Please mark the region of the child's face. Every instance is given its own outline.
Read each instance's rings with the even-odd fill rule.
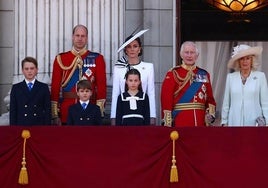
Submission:
[[[92,91],[89,89],[85,89],[87,88],[83,89],[79,89],[77,92],[77,94],[81,101],[85,101],[89,100],[92,94]]]
[[[131,90],[137,90],[140,84],[141,83],[138,75],[137,75],[132,74],[128,75],[128,77],[126,81],[127,86],[128,84],[128,89]]]
[[[34,79],[37,74],[38,70],[37,68],[33,63],[29,62],[25,62],[23,66],[22,71],[23,73],[25,78],[30,81]]]

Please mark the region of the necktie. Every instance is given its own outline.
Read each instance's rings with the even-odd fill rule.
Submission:
[[[82,103],[83,110],[84,109],[86,109],[87,104],[86,103]]]
[[[33,83],[29,82],[28,84],[28,88],[30,92],[33,86]]]

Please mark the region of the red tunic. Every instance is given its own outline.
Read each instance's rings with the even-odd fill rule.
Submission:
[[[80,74],[76,59],[78,54],[74,51],[70,51],[63,53],[59,54],[54,60],[52,76],[51,91],[51,101],[58,104],[59,108],[60,116],[62,122],[66,123],[67,119],[67,115],[69,106],[77,102],[76,91],[76,83],[81,79],[87,79],[91,82],[93,93],[91,99],[91,101],[94,105],[98,99],[106,99],[106,71],[104,58],[101,54],[95,53],[86,50],[80,54],[83,61],[80,61],[82,69],[82,77],[78,75]]]
[[[206,110],[211,108],[215,108],[211,112],[215,113],[215,109],[216,104],[215,100],[213,96],[212,88],[210,80],[210,76],[208,72],[198,67],[194,66],[192,72],[191,70],[187,70],[186,66],[178,66],[168,71],[162,85],[161,97],[162,113],[162,118],[164,118],[164,110],[171,111],[173,114],[175,109],[180,110],[175,117],[173,115],[173,123],[175,127],[184,126],[206,126],[205,118]],[[189,93],[186,95],[190,96],[188,101],[178,103],[184,95],[190,86],[194,82],[200,82],[200,87],[189,95]],[[202,71],[202,76],[195,75],[200,71],[198,70]]]

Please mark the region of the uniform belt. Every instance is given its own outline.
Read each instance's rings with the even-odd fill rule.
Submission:
[[[174,110],[189,110],[198,109],[205,110],[205,105],[202,103],[178,103],[180,104],[176,104],[174,108]]]
[[[123,118],[130,118],[134,117],[143,118],[141,119],[145,118],[141,115],[139,114],[127,114],[129,115],[125,115],[121,118],[125,119]]]
[[[78,98],[77,93],[75,92],[63,92],[62,95],[63,98],[76,99]]]

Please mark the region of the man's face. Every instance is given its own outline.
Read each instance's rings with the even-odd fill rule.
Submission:
[[[194,65],[198,57],[198,55],[196,51],[196,48],[192,45],[185,45],[183,50],[181,54],[181,57],[186,65]]]
[[[36,66],[31,62],[25,62],[23,66],[22,71],[24,75],[25,78],[30,81],[34,79],[37,74],[38,70]]]
[[[72,37],[73,43],[74,48],[78,51],[82,50],[83,49],[84,49],[87,44],[88,40],[87,32],[86,32],[85,28],[81,27],[77,27]]]

